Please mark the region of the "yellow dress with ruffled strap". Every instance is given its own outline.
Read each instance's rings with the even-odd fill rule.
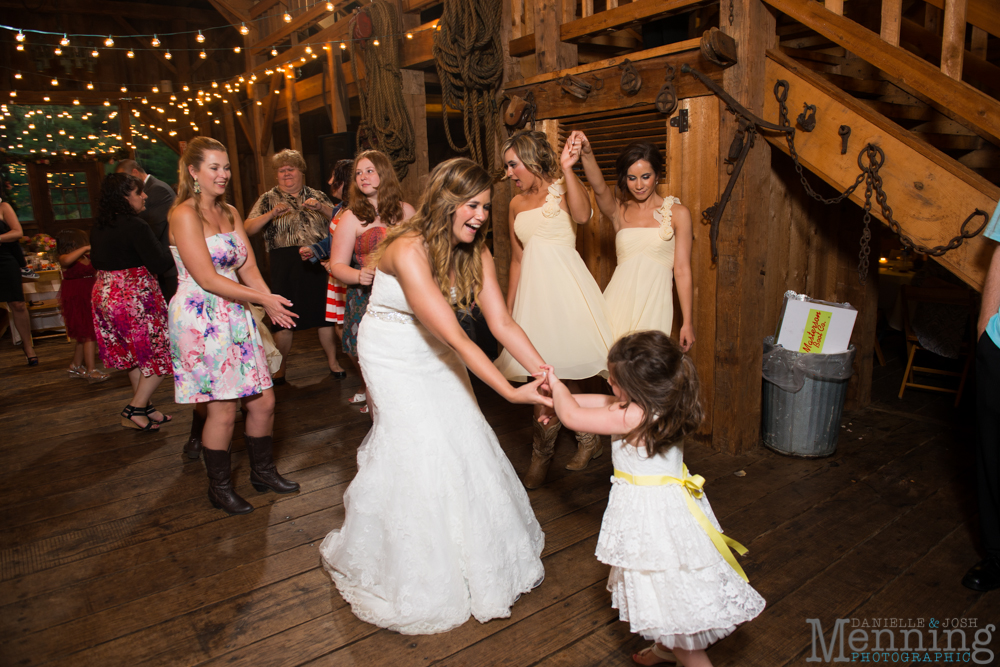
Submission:
[[[655,228],[622,228],[616,234],[617,267],[603,294],[608,306],[610,322],[615,340],[631,332],[647,330],[660,330],[670,336],[673,316],[673,272],[675,243],[671,207],[681,201],[675,197],[666,196],[660,208],[653,215],[661,224]]]
[[[576,224],[559,203],[566,190],[561,179],[549,187],[543,207],[520,212],[514,222],[514,230],[523,247],[521,270],[512,315],[545,361],[553,367],[561,379],[581,379],[600,374],[607,376],[606,357],[613,339],[606,304],[598,286],[576,249]],[[510,380],[525,381],[529,373],[505,350],[496,362],[498,369]]]

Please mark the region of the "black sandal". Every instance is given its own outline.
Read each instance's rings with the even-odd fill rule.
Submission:
[[[156,420],[150,415],[158,410],[151,404],[148,404],[146,408],[144,413],[147,418],[151,422],[157,424],[161,424],[172,421],[172,416],[164,413],[164,419],[160,420]]]
[[[123,427],[143,431],[157,431],[160,423],[153,420],[148,417],[144,408],[137,408],[130,404],[125,407],[121,413],[121,424]],[[141,416],[146,417],[148,422],[144,428],[132,420],[132,416]]]
[[[32,357],[27,357],[27,365],[30,367],[38,366],[39,364],[39,358],[36,356],[30,356]]]

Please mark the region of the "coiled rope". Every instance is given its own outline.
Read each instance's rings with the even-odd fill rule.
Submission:
[[[395,36],[401,32],[395,5],[388,0],[376,0],[363,10],[371,20],[373,38],[381,38],[377,47],[370,40],[351,40],[351,66],[358,90],[361,113],[361,120],[357,136],[357,148],[362,148],[365,141],[388,156],[399,178],[405,178],[409,165],[415,161],[415,140],[412,120],[403,97],[398,42]],[[365,67],[365,80],[360,80],[358,72],[358,57],[363,59]]]
[[[497,153],[499,145],[505,139],[497,97],[503,81],[503,53],[501,41],[502,0],[444,0],[444,11],[434,35],[433,53],[442,88],[442,110],[446,138],[452,150],[461,153],[466,153],[489,172],[501,168]],[[448,107],[462,111],[466,146],[458,146],[451,134],[448,118]]]

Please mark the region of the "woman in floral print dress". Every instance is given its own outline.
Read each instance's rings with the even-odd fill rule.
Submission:
[[[224,199],[231,172],[225,146],[211,138],[198,137],[189,143],[180,162],[180,185],[176,202],[169,215],[170,238],[178,275],[178,289],[168,310],[176,403],[197,403],[194,419],[202,422],[199,441],[209,478],[209,501],[233,515],[251,512],[254,507],[238,495],[232,486],[230,452],[237,398],[241,398],[247,410],[244,437],[251,470],[250,481],[257,491],[295,492],[300,486],[278,475],[272,456],[272,437],[275,400],[265,354],[255,322],[244,302],[260,303],[276,325],[292,327],[295,315],[287,298],[271,293],[261,276],[239,215]]]

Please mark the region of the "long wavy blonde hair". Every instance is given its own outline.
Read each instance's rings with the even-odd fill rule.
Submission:
[[[353,167],[348,197],[350,209],[362,223],[362,227],[373,223],[376,217],[380,217],[383,224],[390,228],[403,218],[401,185],[390,161],[382,152],[375,150],[366,150],[356,156]],[[358,187],[356,177],[358,166],[363,159],[369,159],[379,176],[380,183],[377,189],[378,199],[378,211],[374,208]]]
[[[493,180],[481,166],[466,158],[453,158],[440,164],[432,171],[414,215],[407,221],[390,229],[375,258],[376,264],[390,244],[407,233],[414,233],[423,239],[433,276],[443,294],[455,310],[469,309],[483,285],[483,272],[482,257],[491,218],[487,218],[477,232],[472,242],[452,246],[454,217],[458,208],[477,195],[491,188]],[[455,274],[456,301],[451,301],[451,272]]]
[[[187,147],[179,161],[179,186],[176,198],[168,216],[179,206],[189,199],[194,199],[194,208],[198,217],[202,224],[207,224],[201,209],[202,193],[194,193],[194,180],[189,171],[188,166],[193,166],[197,172],[200,168],[208,151],[216,151],[227,153],[225,146],[213,138],[202,136],[198,136],[188,143]],[[234,216],[226,201],[226,195],[224,193],[215,198],[213,205],[222,209],[225,213],[231,225],[235,226]]]
[[[556,181],[563,175],[559,159],[549,142],[547,137],[543,132],[531,130],[522,130],[515,133],[506,140],[502,147],[501,156],[505,155],[508,150],[512,149],[526,168],[536,176],[544,180]]]

